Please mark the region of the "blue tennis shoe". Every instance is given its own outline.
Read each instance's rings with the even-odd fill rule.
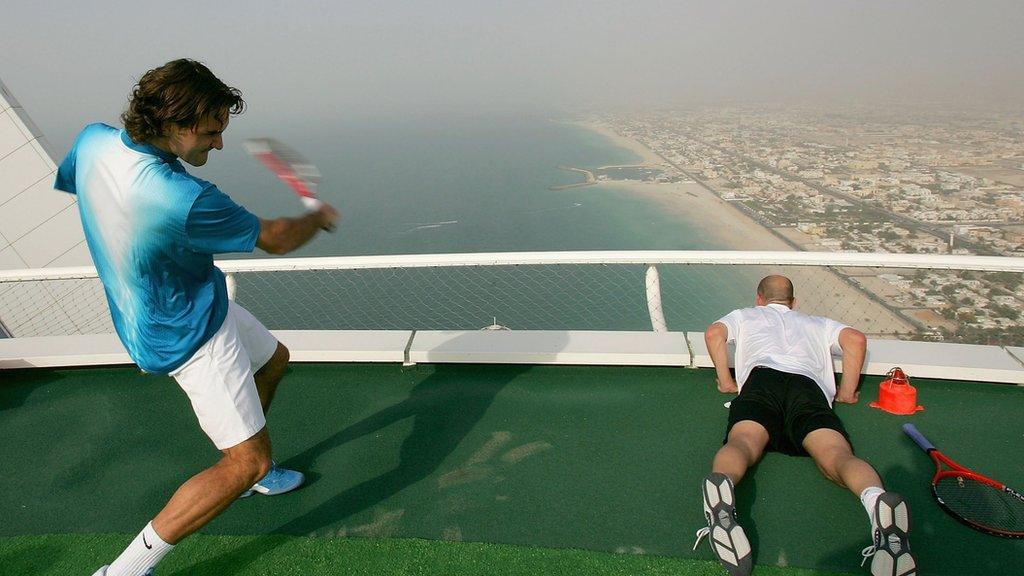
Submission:
[[[293,490],[301,486],[305,480],[305,476],[300,472],[284,468],[278,466],[276,462],[272,462],[272,466],[265,476],[249,489],[238,497],[243,498],[250,496],[254,492],[269,496],[282,494]]]

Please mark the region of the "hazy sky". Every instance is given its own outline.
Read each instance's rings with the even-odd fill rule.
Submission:
[[[1024,103],[1024,3],[1019,0],[946,2],[934,0],[890,1],[599,1],[369,1],[121,2],[50,2],[5,0],[0,12],[0,78],[28,110],[60,154],[82,124],[97,120],[115,122],[134,80],[148,69],[183,55],[204,61],[226,82],[241,89],[249,106],[244,122],[272,126],[281,122],[313,126],[330,120],[431,113],[536,111],[545,113],[586,108],[622,109],[721,101],[790,101],[834,103],[870,100]]]

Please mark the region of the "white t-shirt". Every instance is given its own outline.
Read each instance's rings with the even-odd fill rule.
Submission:
[[[735,363],[737,384],[741,388],[754,367],[763,366],[789,373],[807,376],[816,382],[823,391],[830,405],[837,393],[832,358],[832,348],[838,346],[839,334],[846,326],[829,318],[807,315],[780,304],[772,303],[767,305],[734,310],[719,320],[728,329],[727,341],[736,341]]]

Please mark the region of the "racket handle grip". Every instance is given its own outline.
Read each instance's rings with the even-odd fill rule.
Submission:
[[[934,445],[929,442],[916,428],[912,423],[904,423],[901,429],[912,439],[917,443],[920,448],[926,452],[929,452],[935,449]]]
[[[313,212],[317,211],[325,204],[317,198],[309,196],[300,196],[301,201],[308,211]],[[333,225],[329,225],[322,228],[328,232],[332,232],[336,229]]]
[[[310,196],[300,196],[301,201],[306,209],[309,211],[317,211],[323,206],[323,202],[318,199],[318,198]]]

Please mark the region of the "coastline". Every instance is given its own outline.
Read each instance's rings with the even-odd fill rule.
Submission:
[[[789,251],[793,248],[738,209],[693,182],[659,183],[632,181],[603,181],[592,185],[598,189],[619,190],[656,202],[664,211],[682,222],[695,223],[706,233],[715,239],[714,243],[731,250],[758,250]]]
[[[641,143],[631,138],[619,134],[609,126],[600,122],[586,121],[574,121],[568,123],[575,126],[600,134],[611,142],[615,146],[629,150],[641,158],[640,164],[650,166],[656,166],[665,165],[666,161],[659,155]]]
[[[777,236],[773,231],[754,220],[738,208],[693,181],[670,183],[631,181],[602,181],[591,185],[592,189],[621,192],[656,202],[659,206],[682,223],[698,226],[723,249],[747,250],[796,251],[794,247]],[[852,286],[842,276],[823,268],[794,266],[769,268],[760,267],[761,274],[780,273],[789,276],[797,288],[799,310],[809,314],[831,317],[852,324],[870,336],[890,336],[894,334],[916,331],[916,327],[907,320],[883,305],[873,297]],[[574,125],[602,135],[614,145],[628,149],[642,158],[644,167],[671,166],[665,159],[638,141],[618,134],[607,125],[594,122],[573,122]]]
[[[632,181],[602,181],[592,185],[606,189],[620,189],[656,201],[667,211],[685,221],[702,223],[704,228],[724,247],[735,250],[795,250],[792,246],[778,238],[771,231],[755,221],[742,211],[696,183],[691,182],[663,183]],[[641,165],[652,167],[670,166],[665,159],[639,141],[619,134],[605,123],[580,121],[571,124],[599,134],[609,140],[612,145],[629,150],[641,158]]]

